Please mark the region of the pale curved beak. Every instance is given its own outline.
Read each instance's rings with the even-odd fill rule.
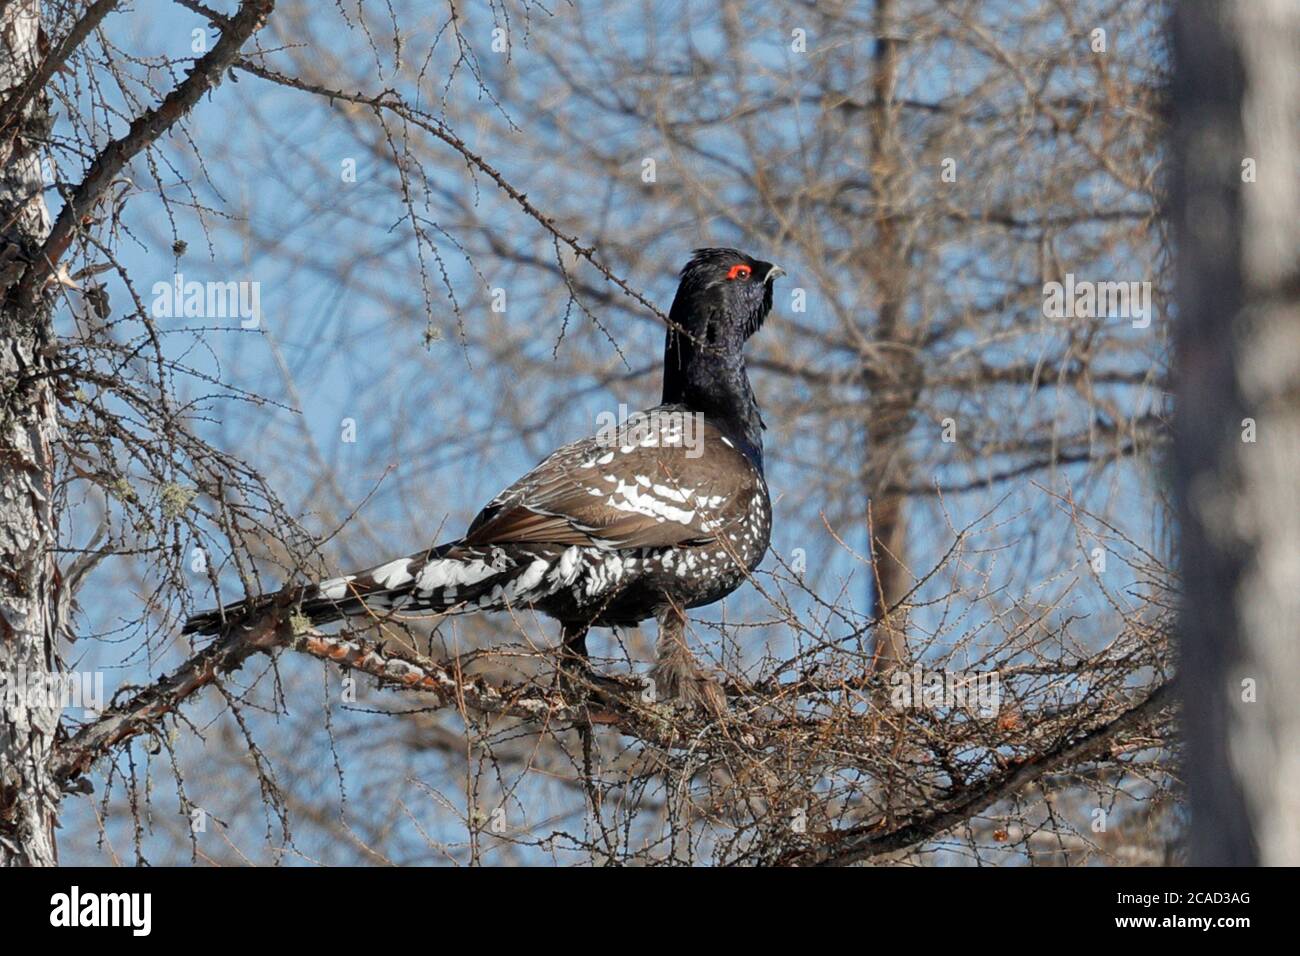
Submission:
[[[764,283],[769,282],[780,276],[782,276],[786,274],[784,269],[774,264],[769,270],[764,278]]]

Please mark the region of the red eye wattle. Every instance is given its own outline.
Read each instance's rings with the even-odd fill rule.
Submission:
[[[752,270],[749,266],[742,264],[738,264],[731,267],[726,277],[728,280],[745,279],[749,278]]]

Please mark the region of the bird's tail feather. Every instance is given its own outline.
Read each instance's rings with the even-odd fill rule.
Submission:
[[[246,599],[196,614],[187,620],[182,633],[215,634],[232,623],[249,623],[273,606],[292,607],[314,625],[362,614],[381,615],[388,612],[437,613],[461,610],[491,610],[526,604],[572,581],[572,560],[566,560],[562,549],[533,545],[503,545],[471,546],[455,542],[351,574],[254,598]]]

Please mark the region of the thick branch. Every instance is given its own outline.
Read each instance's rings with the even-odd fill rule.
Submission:
[[[160,720],[177,709],[198,691],[240,668],[251,655],[289,647],[345,669],[361,671],[397,688],[436,695],[441,706],[550,724],[584,723],[609,725],[639,739],[662,746],[672,746],[676,736],[669,726],[648,711],[633,704],[638,692],[630,687],[626,700],[616,701],[603,694],[601,705],[576,704],[538,685],[493,685],[479,677],[462,673],[457,666],[424,659],[415,662],[395,656],[348,635],[327,635],[312,628],[292,635],[287,625],[270,618],[252,629],[236,627],[170,674],[119,704],[112,705],[60,746],[55,765],[55,779],[65,787],[87,772],[94,763],[134,737],[155,731]]]
[[[294,649],[326,661],[371,675],[381,682],[408,690],[435,694],[443,706],[454,705],[461,709],[548,723],[585,722],[614,725],[637,737],[647,738],[647,732],[633,712],[622,705],[612,704],[596,710],[567,701],[559,694],[531,684],[495,686],[481,677],[464,674],[454,665],[423,659],[417,662],[387,654],[376,647],[344,635],[328,635],[310,629],[292,640]],[[648,733],[649,738],[664,743],[661,735]]]
[[[55,271],[57,263],[70,244],[81,221],[128,162],[156,140],[195,106],[202,95],[220,83],[221,75],[236,59],[243,44],[264,25],[274,7],[275,0],[245,0],[211,51],[197,61],[190,73],[157,107],[137,116],[124,136],[108,144],[92,162],[82,182],[68,198],[43,246],[23,280],[20,292],[28,302],[47,277]]]
[[[64,64],[74,51],[117,4],[119,0],[97,0],[74,25],[57,48],[51,51],[37,69],[10,97],[0,110],[0,134],[8,128],[32,99]]]
[[[916,846],[967,821],[1049,773],[1092,759],[1104,751],[1118,736],[1145,726],[1176,701],[1174,683],[1170,680],[1160,685],[1144,700],[1113,719],[1079,736],[1062,740],[1055,747],[1000,774],[989,777],[953,801],[930,813],[909,820],[896,827],[882,831],[875,822],[851,828],[826,837],[827,846],[790,855],[780,862],[786,865],[842,865]]]
[[[256,630],[237,629],[213,643],[172,673],[158,680],[155,684],[136,693],[123,703],[110,705],[92,722],[85,725],[57,748],[57,755],[53,762],[55,780],[65,788],[90,769],[93,764],[119,746],[140,735],[153,731],[160,719],[177,710],[182,703],[223,675],[238,670],[251,655],[278,645],[283,639],[277,635],[275,624],[269,624]]]

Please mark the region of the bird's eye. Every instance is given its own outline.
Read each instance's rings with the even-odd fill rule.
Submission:
[[[751,274],[751,269],[748,265],[738,264],[731,267],[726,278],[729,280],[742,279],[748,279]]]

